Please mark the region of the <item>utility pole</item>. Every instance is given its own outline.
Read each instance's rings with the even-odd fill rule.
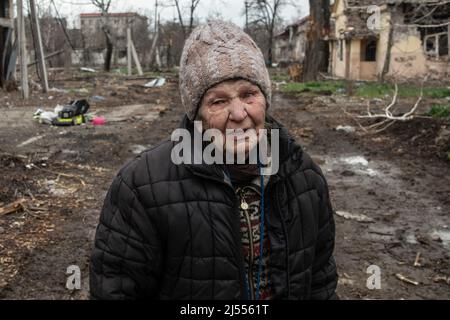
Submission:
[[[153,56],[157,50],[155,50],[157,45],[158,35],[159,37],[158,22],[158,0],[155,0],[155,27],[154,35],[151,48],[150,50],[149,59],[149,66],[152,62]],[[156,56],[155,59],[156,61]]]
[[[26,43],[25,34],[25,26],[23,12],[23,5],[22,0],[17,0],[17,13],[18,29],[20,60],[21,85],[23,98],[28,100],[29,96],[28,76],[27,61]]]
[[[37,53],[38,63],[41,76],[42,85],[43,93],[47,93],[49,88],[48,85],[48,80],[45,62],[44,57],[44,53],[42,43],[42,39],[41,35],[39,22],[36,10],[35,0],[29,0],[30,7],[31,13],[31,20],[33,24],[36,31],[37,37],[34,46]]]
[[[131,49],[131,30],[129,24],[127,20],[127,60],[128,72],[128,76],[131,76],[132,74],[132,60],[131,54],[132,56]]]
[[[157,44],[156,49],[156,58],[155,56],[156,62],[156,64],[160,70],[161,66],[161,63],[159,47]],[[160,26],[160,14],[158,14],[158,19],[157,30],[159,36]]]

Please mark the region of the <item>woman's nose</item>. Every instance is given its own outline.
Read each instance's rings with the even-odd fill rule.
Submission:
[[[236,122],[240,122],[244,120],[247,116],[247,113],[244,105],[240,99],[234,99],[234,101],[232,102],[230,114],[230,120],[232,120]]]

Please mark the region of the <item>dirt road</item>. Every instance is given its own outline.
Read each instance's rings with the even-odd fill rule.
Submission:
[[[170,79],[165,87],[145,89],[141,86],[146,80],[116,80],[105,77],[88,83],[89,96],[102,95],[106,100],[91,103],[91,111],[110,119],[105,126],[54,127],[34,123],[31,116],[37,107],[53,107],[58,103],[67,103],[69,98],[81,98],[80,94],[55,92],[54,97],[38,96],[33,104],[21,102],[15,94],[8,94],[8,104],[1,104],[0,143],[0,204],[6,204],[24,197],[31,205],[26,210],[0,217],[0,299],[88,299],[88,260],[102,201],[116,172],[127,160],[166,137],[177,127],[183,112],[177,93],[176,79]],[[276,92],[271,112],[285,125],[324,170],[329,183],[334,207],[337,233],[335,254],[340,274],[338,293],[342,299],[450,299],[450,167],[448,163],[424,151],[421,137],[415,138],[408,124],[400,124],[380,135],[371,136],[334,130],[339,124],[353,124],[341,111],[342,102],[353,108],[352,101],[331,97],[293,96]],[[66,290],[67,268],[70,264],[80,266],[82,290]],[[366,286],[369,265],[379,266],[381,273],[381,289],[369,290]],[[426,129],[424,136],[437,124],[418,123]],[[57,85],[67,87],[68,83],[61,80]],[[75,85],[87,84],[81,79]],[[413,266],[419,252],[418,265]],[[408,283],[404,277],[419,284]]]

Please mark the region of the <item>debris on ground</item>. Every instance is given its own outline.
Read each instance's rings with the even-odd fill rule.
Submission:
[[[97,116],[93,118],[92,121],[91,121],[94,126],[98,126],[105,125],[106,123],[106,119],[103,117],[97,117]]]
[[[395,275],[398,280],[399,278],[399,280],[409,284],[415,285],[415,286],[419,285],[419,282],[412,280],[406,277],[399,273],[396,273]]]
[[[96,73],[96,70],[95,70],[91,68],[81,67],[80,70],[84,72],[95,73]]]
[[[343,131],[347,133],[354,133],[356,131],[354,127],[352,126],[344,126],[340,125],[335,129],[338,131]]]
[[[354,214],[344,211],[335,211],[335,214],[339,216],[345,218],[343,219],[354,220],[360,222],[373,222],[375,221],[371,218],[363,214]]]
[[[15,201],[5,206],[0,208],[0,216],[7,215],[15,212],[22,211],[24,208],[23,204],[26,200],[23,198],[20,199]]]
[[[166,81],[166,79],[162,77],[159,77],[145,84],[144,87],[149,88],[157,87],[161,87],[165,85]]]
[[[106,98],[102,96],[96,95],[97,96],[92,96],[91,99],[92,101],[97,102],[105,101],[106,99]]]

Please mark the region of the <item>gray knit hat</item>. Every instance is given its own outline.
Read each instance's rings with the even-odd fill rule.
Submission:
[[[234,24],[226,22],[219,22],[215,21],[196,27],[186,41],[183,51],[180,64],[180,91],[182,103],[189,119],[194,120],[197,114],[200,103],[206,91],[215,85],[226,80],[241,78],[249,81],[259,86],[266,98],[267,108],[271,102],[271,83],[262,52],[252,39],[244,31]]]

